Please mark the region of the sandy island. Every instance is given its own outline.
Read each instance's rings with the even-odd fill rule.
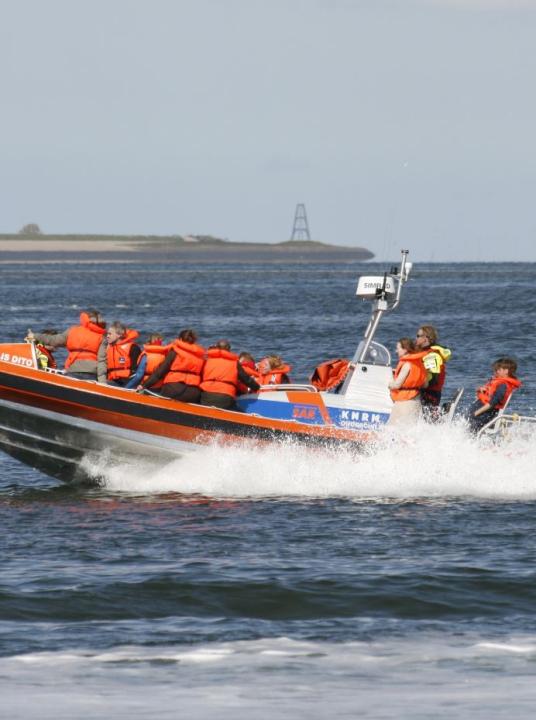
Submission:
[[[125,262],[144,263],[152,261],[173,263],[275,263],[298,262],[318,263],[327,262],[362,262],[374,258],[373,253],[363,247],[337,246],[314,241],[290,241],[272,244],[264,243],[243,243],[226,241],[211,237],[149,236],[92,236],[76,235],[66,236],[44,235],[34,237],[0,234],[0,264],[16,262]]]
[[[100,241],[88,240],[72,240],[50,239],[42,240],[38,239],[32,240],[25,239],[3,240],[0,239],[0,252],[66,252],[70,253],[77,252],[125,252],[140,251],[146,249],[146,243],[140,242],[119,240],[104,240]]]

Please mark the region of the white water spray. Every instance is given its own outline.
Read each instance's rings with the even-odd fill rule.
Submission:
[[[246,442],[230,448],[216,444],[200,448],[159,468],[151,464],[110,464],[107,456],[88,459],[85,467],[94,475],[103,478],[104,487],[112,491],[147,494],[166,493],[198,494],[221,498],[264,498],[268,497],[303,498],[343,497],[356,499],[466,497],[506,499],[536,499],[536,446],[533,435],[507,439],[499,445],[486,444],[469,437],[462,426],[419,425],[403,436],[395,436],[387,433],[363,455],[347,449],[315,450],[291,442],[259,447]]]

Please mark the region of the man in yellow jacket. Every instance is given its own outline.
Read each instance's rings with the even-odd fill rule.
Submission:
[[[423,357],[423,363],[427,373],[427,383],[421,392],[421,398],[423,405],[423,409],[429,413],[432,417],[438,412],[433,409],[439,407],[441,400],[442,391],[446,377],[446,364],[452,355],[451,350],[438,344],[438,333],[435,327],[428,325],[423,325],[418,330],[416,334],[416,345],[418,350],[423,351],[429,349],[429,353]]]

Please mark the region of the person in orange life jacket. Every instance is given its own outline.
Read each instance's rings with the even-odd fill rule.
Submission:
[[[64,367],[68,376],[105,383],[107,378],[106,365],[106,345],[103,341],[106,333],[106,324],[99,311],[92,309],[80,313],[80,324],[72,327],[61,333],[35,333],[29,332],[26,339],[54,348],[67,347],[68,354]]]
[[[114,321],[107,330],[107,374],[108,384],[124,387],[136,370],[139,356],[141,352],[140,347],[133,341],[139,336],[136,330],[129,329],[122,323],[118,321]]]
[[[137,387],[138,391],[155,387],[162,382],[160,391],[163,396],[185,402],[198,403],[201,393],[200,389],[201,375],[205,360],[205,352],[204,348],[196,344],[198,334],[192,329],[184,329],[180,333],[178,338],[169,346],[169,350],[162,361],[142,384]]]
[[[50,369],[57,369],[57,364],[52,351],[55,350],[54,346],[46,345],[42,343],[35,342],[35,350],[39,369],[45,370]],[[40,335],[58,335],[58,330],[48,328],[41,330]]]
[[[136,388],[148,378],[165,357],[170,348],[163,345],[163,336],[159,333],[154,333],[148,336],[148,342],[144,344],[143,349],[139,356],[135,374],[130,378],[124,388],[131,389]],[[152,388],[156,389],[161,386],[161,382]]]
[[[424,351],[416,352],[416,346],[411,338],[405,337],[397,341],[396,350],[399,360],[392,380],[388,385],[393,403],[393,407],[388,423],[393,424],[399,423],[410,424],[415,423],[422,415],[422,407],[420,395],[420,391],[426,380],[426,371],[423,363]]]
[[[239,382],[254,391],[259,391],[259,385],[253,376],[248,374],[239,362],[239,356],[231,352],[230,343],[226,340],[222,339],[208,349],[207,358],[202,375],[200,404],[231,410],[237,410],[235,399],[236,398]]]
[[[259,374],[256,368],[256,364],[254,358],[250,353],[246,352],[241,352],[238,358],[238,361],[247,374],[254,378],[258,381]],[[237,393],[240,394],[244,394],[249,392],[250,388],[242,382],[238,382]]]
[[[513,358],[503,357],[494,362],[492,366],[494,373],[493,377],[484,385],[476,390],[477,399],[470,408],[468,416],[470,432],[476,433],[498,414],[499,410],[503,408],[513,392],[520,388],[522,384],[516,377],[517,363]]]
[[[425,416],[433,420],[439,418],[439,411],[434,409],[440,406],[442,391],[446,377],[446,362],[451,358],[451,350],[438,344],[438,334],[436,328],[430,325],[423,325],[417,330],[415,344],[418,351],[428,351],[423,358],[423,363],[427,373],[427,382],[421,393],[421,398],[425,412]]]
[[[258,363],[257,368],[259,375],[258,380],[261,385],[269,385],[288,384],[291,382],[288,374],[292,368],[288,365],[284,363],[280,356],[276,355],[271,355],[264,358]]]

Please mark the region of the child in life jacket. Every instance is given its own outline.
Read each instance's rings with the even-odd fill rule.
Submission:
[[[289,374],[292,368],[282,360],[280,356],[276,355],[269,355],[261,360],[257,365],[258,377],[257,379],[260,385],[269,385],[290,384]]]
[[[468,417],[470,431],[476,434],[505,407],[512,393],[521,387],[522,383],[516,376],[517,364],[513,358],[503,357],[493,363],[492,368],[495,374],[486,384],[477,389],[476,394],[477,399],[470,408]]]
[[[135,374],[133,374],[124,387],[128,389],[136,389],[149,377],[156,368],[164,359],[170,347],[163,344],[163,335],[159,333],[151,333],[148,337],[147,343],[143,344],[143,349],[138,358],[138,362]],[[157,383],[151,389],[156,390],[162,385]]]
[[[414,424],[422,415],[422,406],[420,392],[427,379],[427,373],[423,363],[423,358],[428,351],[417,351],[413,340],[407,336],[397,341],[396,350],[399,360],[393,374],[393,379],[388,385],[393,403],[393,408],[389,420],[389,424]]]
[[[35,347],[36,355],[39,369],[45,370],[50,369],[57,369],[57,364],[53,352],[56,348],[51,345],[35,341]],[[40,334],[49,335],[55,335],[59,332],[55,329],[51,329],[47,328],[42,330]]]
[[[257,380],[258,380],[259,374],[256,367],[255,358],[249,353],[244,351],[238,356],[238,361],[246,373]],[[251,392],[250,388],[243,383],[239,382],[237,388],[238,395]]]

